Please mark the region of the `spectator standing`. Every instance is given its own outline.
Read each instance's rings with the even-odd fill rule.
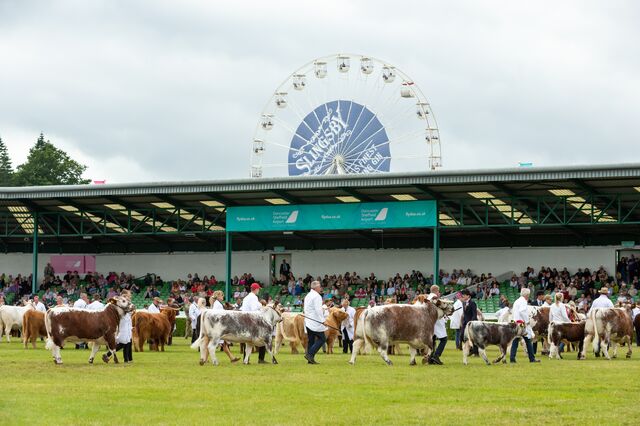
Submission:
[[[315,360],[315,355],[324,344],[326,340],[325,333],[327,328],[324,324],[325,320],[322,305],[322,287],[320,282],[316,280],[311,283],[311,289],[305,298],[304,305],[305,327],[307,331],[308,339],[307,350],[304,356],[307,360],[309,364],[318,364]]]

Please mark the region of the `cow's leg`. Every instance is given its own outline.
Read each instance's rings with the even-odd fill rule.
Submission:
[[[273,349],[273,354],[278,354],[282,344],[283,336],[278,330],[276,333],[275,342],[275,346]]]
[[[291,341],[290,344],[291,350],[291,354],[297,354],[299,353],[297,347],[297,342],[295,341]]]
[[[410,357],[410,365],[412,366],[416,365],[416,360],[415,360],[417,353],[417,349],[410,345],[409,347]]]
[[[613,351],[612,356],[612,358],[617,358],[618,348],[619,345],[618,342],[612,342]]]
[[[10,336],[11,338],[11,325],[6,325],[4,330],[8,344],[9,343],[11,342]]]
[[[99,344],[95,343],[97,342],[92,342],[91,345],[91,353],[88,361],[90,364],[94,364],[93,363],[95,356],[99,349]]]
[[[553,359],[555,357],[559,359],[559,351],[557,346],[552,342],[550,342],[549,353],[549,359]]]
[[[216,366],[220,364],[217,357],[216,352],[217,343],[219,339],[215,338],[217,339],[210,339],[207,347],[212,364]]]
[[[355,363],[356,358],[359,351],[364,342],[363,339],[358,338],[354,341],[353,345],[353,349],[349,364],[354,365]]]
[[[582,360],[586,359],[586,351],[589,346],[589,344],[591,344],[593,340],[593,336],[590,334],[586,334],[583,340],[582,347],[582,349],[579,355],[579,359]]]
[[[625,340],[627,345],[627,349],[626,358],[631,358],[632,354],[632,346],[633,340],[631,335],[627,335],[629,336],[625,336]]]
[[[246,365],[250,364],[249,363],[250,356],[254,347],[249,344],[246,344],[245,349],[245,354],[243,362]]]
[[[470,339],[467,339],[463,344],[462,350],[463,352],[463,363],[464,365],[468,365],[468,356],[470,352],[472,344]]]
[[[265,348],[267,352],[271,357],[272,361],[272,364],[278,364],[278,363],[275,357],[275,353],[273,351],[273,341],[270,337],[266,342],[265,340]]]
[[[54,344],[53,350],[52,351],[54,359],[54,363],[59,365],[63,363],[60,352],[60,346]]]
[[[611,337],[609,328],[605,328],[603,339],[601,339],[601,343],[600,346],[602,351],[604,355],[607,360],[611,360],[611,358],[609,352],[609,346],[611,342]]]
[[[389,366],[393,365],[391,361],[388,356],[388,352],[389,346],[388,342],[381,342],[378,346],[378,351],[385,362]]]
[[[500,354],[498,358],[497,358],[492,362],[495,364],[499,363],[501,361],[506,362],[506,348],[508,344],[499,344],[498,346],[500,350]]]
[[[486,348],[484,347],[478,347],[479,353],[483,360],[485,361],[486,365],[491,365],[491,364],[488,359],[486,352]]]

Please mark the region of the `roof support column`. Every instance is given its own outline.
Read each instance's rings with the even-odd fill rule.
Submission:
[[[39,219],[37,211],[33,211],[33,256],[32,285],[32,294],[36,293],[38,285],[37,286],[38,280],[38,233]]]
[[[436,217],[436,223],[433,229],[433,278],[433,284],[439,285],[439,274],[440,252],[439,254],[440,246],[439,223],[438,201],[436,201],[435,215]]]
[[[226,248],[225,252],[226,266],[225,296],[225,300],[229,302],[232,300],[231,295],[231,280],[232,274],[231,270],[232,264],[232,232],[226,232]]]

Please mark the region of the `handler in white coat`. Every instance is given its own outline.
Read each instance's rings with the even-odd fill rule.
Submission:
[[[540,362],[539,360],[535,359],[533,346],[531,340],[534,336],[532,328],[530,324],[529,311],[528,303],[527,302],[530,295],[530,289],[526,288],[522,288],[520,293],[521,297],[514,302],[512,309],[513,322],[521,322],[525,324],[526,328],[526,334],[522,338],[524,339],[527,349],[529,360],[531,362]],[[517,336],[513,341],[510,354],[510,362],[515,363],[519,340]]]
[[[435,321],[434,327],[433,346],[435,347],[436,338],[439,342],[438,346],[428,360],[429,364],[444,365],[440,358],[446,346],[448,338],[446,330],[446,320],[444,317]],[[430,289],[430,294],[426,297],[429,301],[433,302],[440,297],[439,285],[432,285]]]
[[[341,326],[343,341],[343,353],[352,353],[353,349],[354,329],[354,320],[356,312],[354,308],[350,306],[350,303],[348,299],[344,299],[341,303],[342,309],[348,315],[346,319],[342,321]]]
[[[596,308],[612,308],[615,306],[614,305],[608,296],[608,289],[607,287],[603,287],[599,290],[600,296],[596,299],[594,300],[591,306],[591,309]]]
[[[191,325],[192,331],[192,343],[199,338],[199,331],[197,328],[198,318],[200,317],[201,311],[198,305],[198,299],[195,295],[189,308],[189,317]]]
[[[318,364],[315,360],[315,355],[326,341],[325,331],[327,328],[324,324],[325,318],[323,310],[322,295],[322,287],[320,281],[313,281],[310,286],[311,289],[305,297],[304,302],[304,314],[305,318],[304,322],[308,337],[307,351],[304,356],[307,360],[309,364]]]
[[[251,290],[249,294],[244,298],[241,306],[240,311],[249,312],[259,311],[263,307],[259,300],[257,295],[262,287],[258,283],[254,283],[250,286]],[[267,363],[264,359],[266,354],[266,348],[262,346],[258,348],[259,358],[257,363],[262,364]]]
[[[463,311],[463,305],[461,299],[461,293],[457,292],[455,297],[455,301],[453,306],[454,310],[453,314],[450,317],[450,322],[449,327],[453,330],[455,330],[455,339],[456,349],[462,350],[462,333],[461,326]]]
[[[224,299],[224,293],[219,290],[213,293],[212,297],[214,300],[212,307],[212,310],[217,311],[224,311],[224,307],[222,303]],[[217,344],[222,345],[223,350],[227,355],[232,363],[239,361],[239,358],[233,357],[227,344],[222,338]]]

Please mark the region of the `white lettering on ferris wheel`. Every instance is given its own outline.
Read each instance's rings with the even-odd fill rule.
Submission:
[[[296,159],[295,165],[297,169],[303,171],[303,174],[309,174],[312,170],[316,173],[318,173],[326,161],[331,161],[331,157],[337,147],[347,138],[351,135],[352,131],[347,129],[348,124],[343,120],[339,106],[334,113],[333,109],[328,109],[319,126],[307,143],[293,153],[293,158]]]

